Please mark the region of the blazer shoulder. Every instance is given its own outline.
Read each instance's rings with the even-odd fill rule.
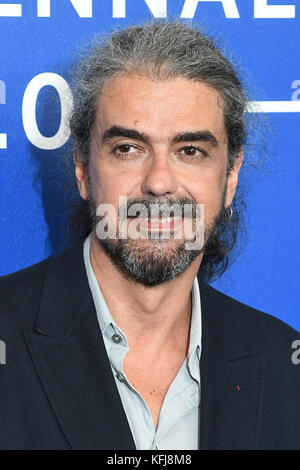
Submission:
[[[10,289],[13,289],[17,287],[30,288],[34,287],[38,283],[43,281],[44,275],[50,262],[57,260],[61,260],[62,265],[68,255],[73,255],[75,251],[79,249],[82,245],[82,240],[79,240],[79,242],[71,244],[70,246],[67,246],[59,252],[55,254],[50,256],[43,260],[30,266],[12,273],[0,277],[0,292],[4,292]]]
[[[220,312],[221,317],[226,317],[226,321],[232,328],[240,333],[240,335],[250,338],[256,339],[257,342],[263,342],[266,346],[284,344],[290,344],[293,339],[300,339],[300,333],[294,328],[274,315],[270,314],[243,303],[205,283],[201,283],[200,292],[203,291],[204,296],[209,300],[211,307]]]
[[[50,257],[46,259],[32,265],[12,273],[0,276],[0,285],[1,297],[3,296],[11,290],[20,287],[24,289],[32,287],[40,280],[41,280],[49,262]]]
[[[10,274],[6,275],[0,277],[0,325],[1,333],[8,336],[15,335],[17,331],[26,328],[32,329],[36,316],[42,292],[44,277],[50,257],[46,259],[33,265]]]
[[[77,272],[77,265],[74,261],[79,258],[78,255],[82,250],[82,242],[80,241],[67,247],[55,255],[28,267],[10,274],[0,277],[0,332],[2,327],[11,334],[18,328],[32,330],[39,310],[41,300],[46,287],[52,289],[52,281],[60,277],[61,283],[67,282],[69,277],[74,271]]]

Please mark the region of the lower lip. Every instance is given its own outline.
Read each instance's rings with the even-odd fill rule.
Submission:
[[[149,231],[154,230],[158,230],[162,231],[167,230],[171,231],[175,230],[181,226],[183,219],[179,218],[180,219],[172,219],[168,222],[156,222],[154,221],[152,222],[147,219],[139,218],[135,220],[138,221],[141,230],[145,230]]]

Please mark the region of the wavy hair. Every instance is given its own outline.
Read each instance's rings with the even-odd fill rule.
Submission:
[[[138,73],[154,80],[166,80],[179,77],[201,82],[215,89],[223,99],[224,121],[228,139],[228,151],[227,174],[231,171],[240,152],[247,140],[247,125],[245,114],[248,100],[242,82],[232,64],[224,55],[213,40],[194,27],[177,21],[163,20],[156,20],[142,25],[131,26],[126,29],[114,32],[104,39],[95,41],[73,71],[74,108],[70,117],[70,127],[74,150],[82,163],[88,168],[92,132],[94,127],[97,104],[101,98],[101,90],[108,81],[125,73]],[[221,276],[228,267],[232,252],[237,243],[238,234],[245,231],[243,220],[245,204],[239,187],[232,204],[233,214],[229,221],[224,210],[219,224],[206,246],[200,268],[200,273],[204,280],[211,281]],[[88,202],[76,199],[66,227],[69,239],[87,235],[93,229],[93,221]],[[72,179],[74,184],[74,170],[71,163]]]

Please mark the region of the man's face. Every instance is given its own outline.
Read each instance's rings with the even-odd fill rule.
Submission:
[[[217,223],[222,210],[230,205],[234,195],[241,159],[227,177],[227,137],[224,125],[222,100],[217,92],[204,84],[181,78],[164,81],[153,81],[143,76],[133,75],[123,75],[108,82],[100,95],[91,144],[88,177],[77,160],[76,173],[81,196],[89,201],[94,218],[98,204],[111,204],[119,212],[119,196],[126,196],[128,210],[133,203],[179,203],[202,204],[204,208],[204,243],[209,237]],[[130,278],[145,285],[156,285],[174,278],[186,270],[194,261],[200,263],[203,249],[185,250],[185,238],[179,239],[133,239],[119,240],[117,231],[117,239],[97,240],[118,268]]]

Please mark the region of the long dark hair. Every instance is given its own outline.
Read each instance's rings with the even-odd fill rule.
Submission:
[[[103,86],[113,77],[130,72],[138,72],[154,79],[166,79],[180,76],[195,81],[199,81],[217,90],[223,102],[225,127],[228,138],[228,153],[227,174],[231,171],[247,139],[247,128],[245,116],[247,97],[238,75],[230,61],[223,55],[214,41],[203,34],[197,29],[177,21],[164,20],[149,22],[142,26],[133,26],[110,35],[104,41],[96,42],[74,70],[74,108],[69,121],[73,140],[74,150],[82,163],[88,168],[91,133],[95,122],[96,104]],[[237,244],[238,235],[245,231],[243,220],[245,204],[239,187],[232,205],[233,214],[229,221],[225,211],[205,250],[200,270],[204,280],[210,281],[220,277],[226,270],[232,258],[230,256]],[[84,237],[92,230],[93,226],[89,203],[78,198],[78,193],[74,192],[74,170],[71,157],[68,164],[72,177],[69,206],[72,210],[66,227],[69,240]]]

